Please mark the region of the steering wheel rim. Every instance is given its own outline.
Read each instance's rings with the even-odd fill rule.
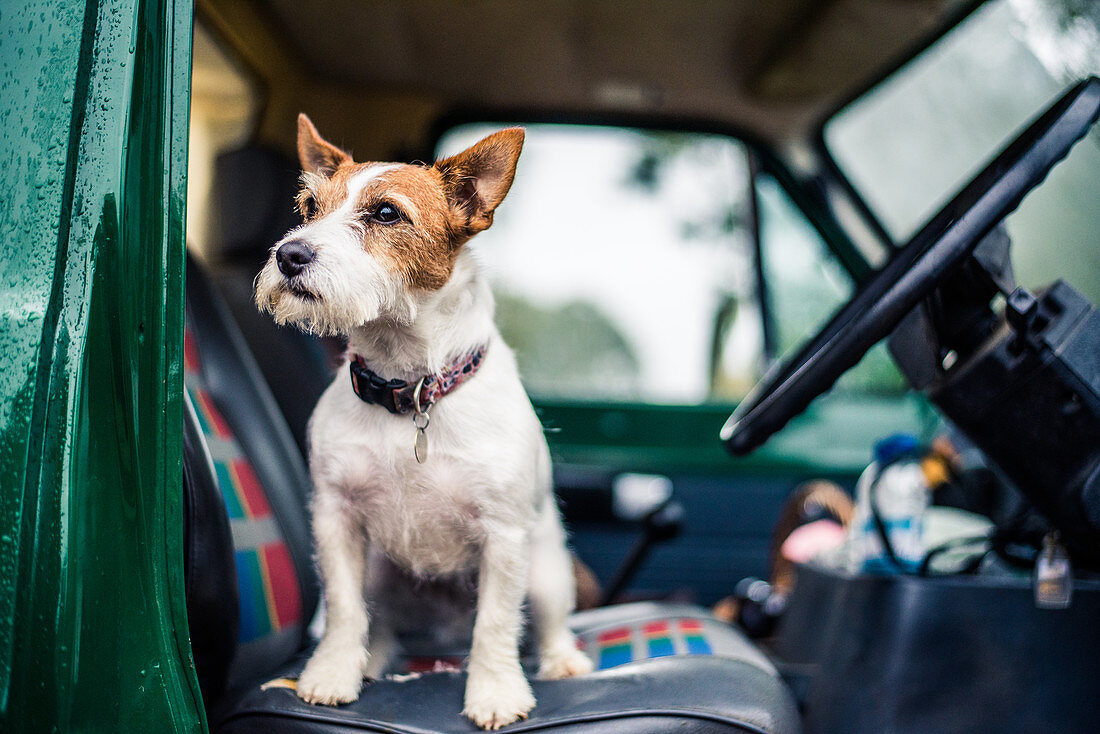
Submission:
[[[1000,153],[908,241],[794,356],[774,368],[741,403],[723,427],[720,435],[730,453],[740,456],[755,450],[806,408],[814,398],[829,390],[841,375],[856,364],[874,344],[889,335],[902,319],[971,254],[983,237],[1015,209],[1100,117],[1100,79],[1093,76],[1072,86]]]

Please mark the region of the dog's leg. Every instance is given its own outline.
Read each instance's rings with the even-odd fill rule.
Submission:
[[[367,668],[368,657],[366,648],[369,620],[363,593],[364,589],[367,541],[365,533],[343,507],[336,489],[317,486],[313,504],[313,531],[324,590],[326,622],[323,638],[302,672],[297,685],[298,696],[307,702],[331,705],[353,701],[358,697]]]
[[[487,532],[479,568],[478,601],[469,662],[463,714],[484,729],[495,729],[525,717],[536,703],[519,661],[518,646],[529,563],[528,533],[513,527],[496,527]]]
[[[374,614],[371,623],[368,660],[366,671],[367,679],[377,679],[382,677],[392,659],[398,644],[389,621],[382,615]]]
[[[552,499],[548,498],[532,534],[530,583],[529,594],[532,606],[534,626],[539,647],[540,663],[539,678],[558,679],[592,672],[593,664],[586,654],[577,649],[575,638],[565,622],[575,606],[575,583],[571,559],[565,545],[565,535],[557,509]]]

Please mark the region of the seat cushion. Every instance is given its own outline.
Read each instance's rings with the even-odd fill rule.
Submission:
[[[677,655],[710,655],[745,662],[773,675],[778,675],[774,667],[758,648],[740,631],[714,618],[704,609],[695,605],[646,602],[636,602],[593,609],[571,615],[570,625],[577,636],[578,642],[593,660],[598,669],[605,669],[640,660]]]
[[[583,677],[558,681],[531,681],[538,703],[528,719],[507,727],[505,731],[607,732],[744,732],[784,734],[800,731],[794,701],[770,662],[738,631],[721,623],[696,606],[648,604],[621,605],[575,614],[572,621],[580,642],[602,669]],[[271,678],[229,695],[212,717],[212,727],[217,732],[279,734],[286,732],[336,733],[363,731],[406,732],[469,732],[478,730],[460,715],[466,673],[451,670],[408,676],[391,676],[366,684],[358,701],[338,707],[312,706],[299,700],[292,687],[305,662],[304,658],[273,673]],[[629,661],[611,643],[625,639],[631,650]]]

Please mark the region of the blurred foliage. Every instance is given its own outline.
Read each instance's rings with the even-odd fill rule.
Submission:
[[[1100,29],[1100,3],[1095,0],[1055,0],[1051,6],[1063,30],[1069,29],[1080,22],[1089,22],[1096,28]]]
[[[1072,37],[1076,35],[1083,47],[1092,49],[1084,59],[1079,58],[1077,67],[1070,70],[1071,78],[1063,79],[1066,83],[1089,74],[1100,74],[1100,0],[1047,0],[1047,4],[1061,31]],[[1089,139],[1100,147],[1100,126],[1095,126],[1090,130]]]
[[[671,161],[690,147],[695,140],[678,132],[637,130],[637,134],[641,140],[638,157],[627,172],[625,184],[650,193],[656,193],[660,187],[663,172]]]
[[[504,339],[516,353],[520,373],[527,388],[539,397],[556,397],[631,398],[637,396],[639,388],[639,362],[629,343],[597,307],[589,302],[572,301],[556,308],[543,308],[514,293],[498,290],[496,320]]]
[[[626,173],[624,184],[652,195],[658,193],[667,176],[668,169],[682,156],[700,156],[699,136],[681,132],[637,130],[640,139],[639,154]],[[683,219],[680,224],[681,237],[685,240],[704,240],[730,235],[747,226],[747,215],[744,209],[745,201],[731,202],[718,202],[712,211],[701,217]]]

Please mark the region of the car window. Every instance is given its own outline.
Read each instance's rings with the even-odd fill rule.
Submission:
[[[854,284],[850,276],[830,253],[824,241],[774,178],[766,173],[755,176],[760,226],[760,251],[775,352],[781,358],[789,355],[817,332],[837,309],[849,300],[854,292]],[[894,365],[882,343],[870,351],[856,367],[846,373],[837,384],[836,391],[868,393],[897,393],[906,390],[904,379]]]
[[[904,242],[989,160],[992,155],[1074,81],[1100,72],[1100,4],[1073,0],[1000,0],[984,5],[934,45],[829,121],[823,131],[828,150],[893,238]],[[1013,259],[1020,282],[1034,289],[1061,275],[1096,301],[1100,299],[1100,248],[1096,248],[1095,233],[1100,230],[1100,131],[1095,129],[1006,224],[1014,242]]]
[[[188,244],[192,251],[203,257],[210,244],[208,229],[211,219],[211,189],[213,182],[215,162],[219,154],[242,144],[252,133],[261,103],[260,94],[256,83],[240,64],[224,49],[202,23],[196,22],[193,29],[193,42],[188,153],[187,225]]]
[[[482,261],[497,299],[497,321],[507,342],[515,350],[524,382],[534,397],[544,399],[637,401],[650,403],[687,404],[741,398],[760,376],[763,348],[762,324],[754,281],[753,248],[747,225],[748,170],[744,145],[726,136],[579,125],[527,124],[527,138],[513,187],[494,218],[493,226],[470,243]],[[455,127],[440,139],[438,154],[454,154],[504,124],[478,124]]]

